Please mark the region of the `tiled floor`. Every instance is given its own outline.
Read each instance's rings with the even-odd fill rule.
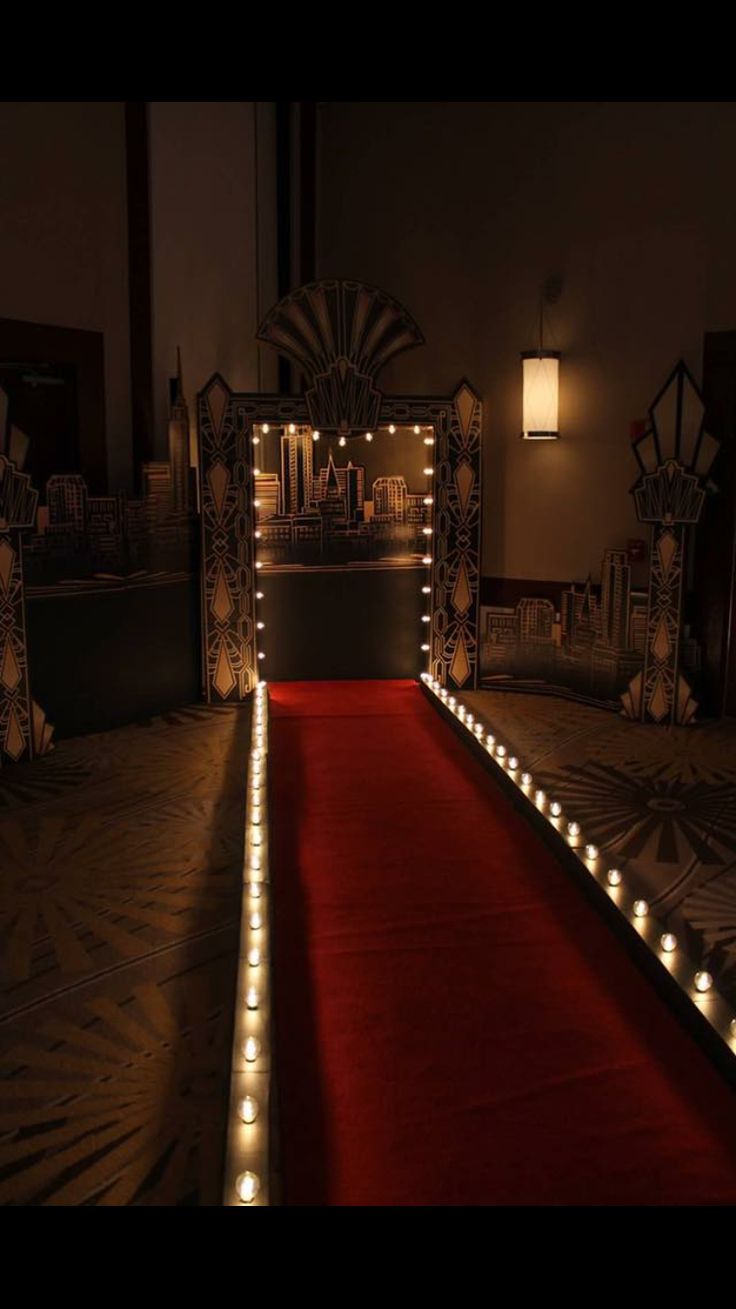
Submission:
[[[0,774],[0,1204],[218,1204],[221,1192],[237,948],[249,711],[193,706],[137,726],[60,743],[51,756]]]
[[[564,699],[517,692],[479,691],[462,697],[512,748],[542,787],[563,803],[565,813],[578,820],[589,838],[615,857],[628,880],[682,938],[692,957],[712,972],[722,993],[736,1005],[736,720],[713,721],[679,729],[632,723],[621,716]]]

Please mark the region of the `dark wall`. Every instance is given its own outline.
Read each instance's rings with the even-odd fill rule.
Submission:
[[[30,671],[33,697],[43,707],[59,738],[109,729],[201,699],[199,580],[196,576],[183,580],[83,594],[30,597],[26,603]]]

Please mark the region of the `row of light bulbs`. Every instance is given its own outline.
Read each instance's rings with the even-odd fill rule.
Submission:
[[[431,596],[431,569],[434,556],[429,552],[422,557],[422,563],[428,571],[427,579],[421,589],[422,596]],[[426,466],[422,471],[428,480],[427,493],[424,498],[423,502],[425,506],[430,507],[434,504],[434,497],[432,493],[432,480],[434,476],[434,466]],[[429,655],[431,644],[427,641],[423,641],[420,648],[423,653]],[[427,625],[431,623],[431,614],[426,613],[421,616],[421,623]],[[423,533],[427,539],[428,545],[433,533],[433,529],[424,527]],[[434,436],[425,439],[425,444],[434,444]],[[419,434],[421,430],[420,425],[414,425],[414,433]],[[392,424],[388,431],[392,430]],[[426,634],[429,635],[429,628]]]
[[[262,435],[268,435],[271,426],[267,423],[262,423],[260,428]],[[254,446],[258,446],[262,437],[255,431],[251,439]],[[294,436],[297,432],[297,426],[293,422],[288,424],[288,433]],[[312,429],[311,435],[314,442],[319,441],[321,434],[318,429]],[[434,445],[434,435],[424,437],[424,445]],[[339,447],[345,447],[348,439],[342,434],[338,440]],[[364,439],[370,443],[374,438],[372,431],[366,431]],[[420,435],[423,429],[419,424],[415,424],[412,429],[416,435]],[[395,435],[396,427],[393,423],[388,426],[388,432]]]
[[[264,894],[268,886],[268,824],[267,820],[268,712],[267,684],[260,680],[255,687],[247,788],[243,904],[241,927],[241,964],[238,977],[238,994],[240,1013],[236,1019],[235,1077],[245,1062],[248,1094],[232,1096],[229,1165],[237,1169],[234,1185],[236,1201],[251,1205],[259,1198],[267,1204],[268,1126],[265,1110],[269,1083],[270,1042],[267,1018],[269,997],[269,962],[268,958],[269,916]],[[259,1085],[261,1096],[252,1093]]]
[[[522,769],[518,757],[507,749],[456,697],[452,695],[429,673],[422,673],[422,680],[435,695],[488,752],[512,779],[576,852],[593,877],[599,873],[602,859],[601,852],[596,844],[585,840],[579,823],[574,820],[565,821],[561,802],[548,796],[542,788],[535,787],[532,774]],[[625,914],[626,909],[620,898],[624,880],[622,872],[617,867],[608,867],[605,872],[606,887],[620,911]],[[662,956],[670,959],[678,949],[678,938],[672,931],[663,931],[658,936],[658,946]],[[697,970],[692,977],[692,988],[701,996],[713,991],[713,976],[706,970]],[[636,926],[645,920],[651,920],[649,903],[644,898],[637,898],[631,903],[630,912]],[[722,1036],[736,1044],[736,1017],[730,1016],[724,1025],[719,1021],[717,1028]]]

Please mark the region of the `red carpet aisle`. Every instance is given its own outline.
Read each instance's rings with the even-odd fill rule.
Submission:
[[[284,683],[271,687],[273,852],[277,929],[275,961],[284,1200],[292,1204],[736,1204],[736,1107],[731,1093],[551,856],[411,682]]]

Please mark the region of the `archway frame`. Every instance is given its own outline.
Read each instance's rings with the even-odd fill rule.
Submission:
[[[220,374],[214,373],[197,397],[202,558],[202,661],[204,694],[209,704],[237,703],[245,700],[259,680],[256,619],[255,463],[253,438],[261,424],[310,426],[306,397],[232,392]],[[482,403],[476,391],[463,379],[452,396],[382,396],[377,427],[419,425],[433,428],[433,511],[430,634],[426,670],[445,687],[468,691],[478,685],[482,493]]]

